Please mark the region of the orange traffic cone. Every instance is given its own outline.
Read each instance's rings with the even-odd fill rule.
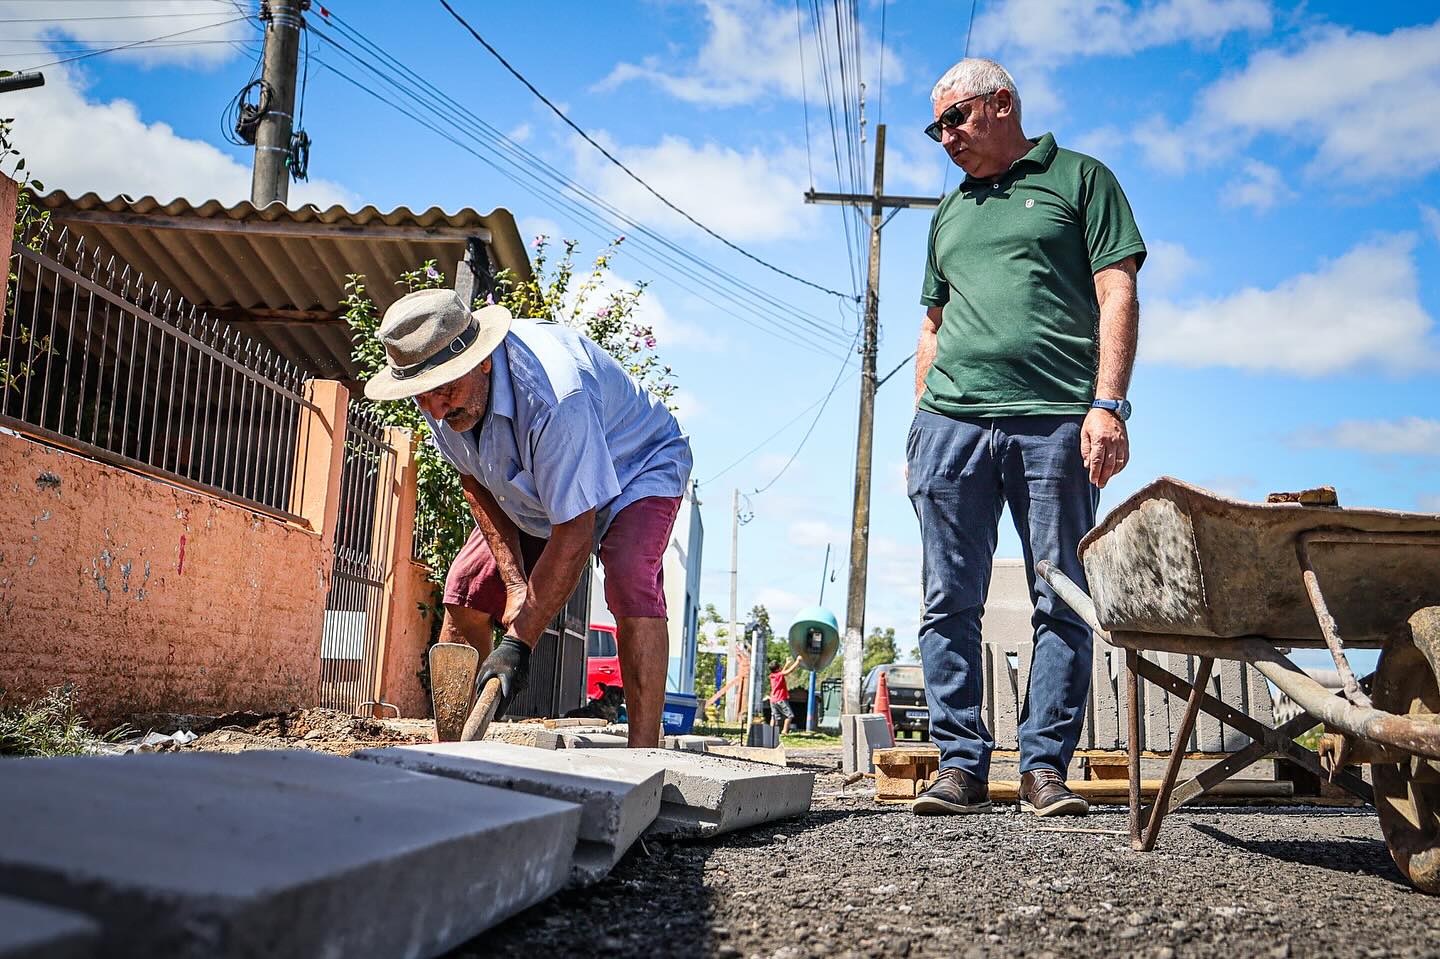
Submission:
[[[893,718],[890,705],[890,697],[886,675],[885,671],[879,673],[874,707],[874,711],[883,715],[889,728],[891,737],[893,742],[895,732]]]

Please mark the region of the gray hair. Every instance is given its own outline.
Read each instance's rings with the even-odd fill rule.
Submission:
[[[943,74],[932,89],[931,97],[932,103],[937,103],[949,93],[984,94],[992,93],[1002,88],[1008,90],[1012,96],[1017,121],[1021,112],[1021,100],[1013,77],[1003,66],[992,60],[981,58],[966,58],[958,62]]]

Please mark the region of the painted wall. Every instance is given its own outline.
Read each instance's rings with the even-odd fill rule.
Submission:
[[[319,675],[318,638],[321,634],[329,564],[319,536],[311,530],[206,496],[61,451],[0,431],[0,684],[10,701],[25,700],[62,681],[76,683],[83,708],[98,725],[145,712],[219,713],[238,709],[269,710],[314,705]]]
[[[420,606],[439,605],[434,585],[428,581],[428,568],[422,564],[406,559],[399,563],[393,578],[393,593],[394,623],[387,637],[384,657],[381,700],[396,706],[404,718],[427,718],[431,711],[431,701],[419,675],[428,648],[434,616],[421,613]],[[394,716],[389,710],[384,710],[384,716]]]

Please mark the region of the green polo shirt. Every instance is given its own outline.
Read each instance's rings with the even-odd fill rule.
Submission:
[[[920,408],[956,418],[1085,413],[1094,397],[1099,309],[1093,280],[1094,272],[1132,255],[1141,263],[1147,252],[1125,196],[1111,171],[1096,159],[1058,147],[1049,132],[995,181],[968,178],[941,202],[931,225],[921,304],[944,309],[935,360],[926,378]]]

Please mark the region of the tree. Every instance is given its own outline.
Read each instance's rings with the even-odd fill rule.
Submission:
[[[699,652],[696,657],[696,670],[694,680],[695,693],[702,704],[715,694],[717,688],[716,681],[717,666],[726,662],[728,654]],[[697,640],[699,646],[709,645],[717,641],[728,642],[729,636],[728,620],[723,620],[713,603],[707,603],[699,617],[699,624]]]
[[[862,676],[868,675],[869,671],[876,666],[895,662],[897,658],[895,631],[894,627],[873,628],[864,641],[862,665]]]

